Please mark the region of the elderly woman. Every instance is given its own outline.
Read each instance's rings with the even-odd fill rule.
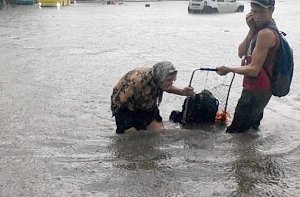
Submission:
[[[137,68],[124,75],[113,89],[113,92],[111,98],[111,107],[112,113],[115,117],[117,128],[115,133],[123,133],[127,131],[148,130],[162,129],[164,127],[161,116],[160,116],[158,107],[162,100],[163,93],[164,91],[183,96],[194,95],[193,87],[186,87],[182,89],[174,86],[173,83],[176,79],[177,71],[171,62],[164,61],[156,63],[152,68]]]

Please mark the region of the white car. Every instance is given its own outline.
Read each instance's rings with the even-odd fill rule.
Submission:
[[[190,13],[196,12],[203,13],[220,13],[239,12],[243,12],[244,10],[244,5],[242,2],[234,0],[189,0],[188,11]]]

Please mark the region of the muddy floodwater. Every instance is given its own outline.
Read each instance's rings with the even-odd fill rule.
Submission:
[[[249,3],[245,2],[245,11],[241,13],[203,15],[199,14],[187,14],[188,1],[149,2],[150,7],[145,7],[145,2],[128,2],[118,5],[107,5],[100,2],[73,4],[60,9],[48,7],[40,8],[36,5],[7,7],[0,10],[0,196],[105,196],[221,196],[263,196],[296,197],[300,195],[300,89],[299,55],[300,51],[300,0],[282,0],[277,2],[274,17],[280,29],[287,33],[287,38],[294,50],[295,60],[295,71],[290,94],[284,98],[273,97],[266,109],[260,130],[241,134],[227,134],[223,125],[201,125],[197,127],[185,128],[169,121],[169,115],[172,110],[181,108],[184,97],[165,93],[160,108],[166,130],[158,132],[139,132],[121,135],[115,134],[115,123],[110,111],[110,97],[113,87],[122,75],[131,69],[141,65],[150,66],[161,60],[170,60],[178,70],[176,86],[187,86],[193,70],[202,66],[240,65],[240,60],[237,55],[237,47],[248,31],[245,21],[245,16],[250,9]],[[228,112],[232,115],[241,91],[242,76],[235,76],[228,103]],[[217,80],[199,72],[194,78],[196,91],[201,91],[200,84],[206,86],[214,86]]]

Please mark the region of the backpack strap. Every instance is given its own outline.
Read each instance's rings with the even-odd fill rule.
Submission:
[[[280,45],[280,35],[281,37],[280,33],[281,34],[285,36],[287,34],[284,32],[279,31],[277,27],[272,25],[271,25],[266,28],[268,28],[272,30],[275,34],[276,38],[276,42],[274,47],[276,47],[277,44],[277,48],[276,57],[279,51]],[[272,75],[264,65],[263,64],[263,69],[264,69],[267,75],[271,82]]]

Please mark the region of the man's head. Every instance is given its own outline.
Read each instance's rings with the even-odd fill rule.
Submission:
[[[268,8],[274,6],[275,6],[275,0],[250,0],[251,4],[256,4],[264,8]]]
[[[253,18],[254,21],[257,27],[261,27],[267,23],[271,20],[272,20],[272,15],[274,11],[275,0],[251,0],[251,10]]]

